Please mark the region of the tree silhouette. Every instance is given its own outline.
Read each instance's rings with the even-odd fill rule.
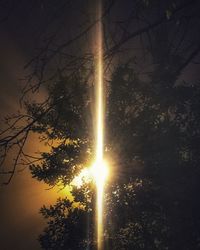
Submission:
[[[197,147],[199,143],[199,100],[200,90],[198,85],[175,85],[178,73],[174,68],[167,71],[159,65],[150,76],[151,81],[145,83],[138,79],[137,74],[129,65],[117,67],[110,83],[109,106],[107,117],[108,136],[107,141],[107,153],[116,156],[113,168],[115,182],[111,186],[106,198],[107,214],[108,221],[106,225],[106,241],[109,247],[116,249],[198,249],[199,226],[199,201],[195,198],[199,189],[198,179],[199,175],[199,170],[198,166],[199,158]],[[81,84],[81,78],[74,76],[69,80],[63,80],[54,86],[52,93],[53,102],[59,100],[56,108],[35,126],[36,130],[47,133],[48,138],[64,140],[56,147],[52,146],[52,152],[44,154],[42,164],[36,165],[34,164],[30,167],[33,177],[52,185],[61,181],[64,185],[68,184],[84,165],[90,162],[91,142],[88,135],[87,124],[82,117],[83,109],[87,107],[88,99],[80,99],[84,92],[83,86],[87,89],[87,85]],[[73,205],[69,200],[59,200],[54,207],[42,208],[41,212],[45,218],[51,218],[49,226],[40,238],[41,245],[46,249],[81,249],[86,245],[95,244],[92,240],[92,223],[87,228],[87,218],[94,218],[92,191],[88,196],[88,190],[93,187],[86,185],[86,187],[74,192],[76,201],[81,202],[85,209],[72,209]],[[35,104],[28,109],[33,117],[36,108]],[[66,142],[66,137],[72,140]],[[87,200],[83,197],[87,193]],[[87,229],[90,236],[86,235]],[[69,81],[72,81],[72,89]],[[180,68],[177,61],[176,66]],[[73,84],[76,83],[76,89]]]

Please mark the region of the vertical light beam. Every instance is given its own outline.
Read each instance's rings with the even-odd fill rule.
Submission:
[[[96,76],[96,153],[95,158],[96,156],[95,162],[92,168],[96,184],[96,213],[97,235],[97,242],[98,250],[103,250],[103,204],[104,190],[105,182],[107,174],[107,167],[104,161],[104,94],[103,71],[103,34],[101,17],[102,15],[102,8],[99,2],[98,11],[98,17],[99,21],[97,25],[97,45]]]
[[[95,162],[96,170],[96,176],[97,196],[96,206],[97,216],[97,240],[98,250],[102,250],[103,240],[103,199],[104,179],[102,175],[103,157],[103,143],[104,125],[103,102],[103,70],[102,47],[102,24],[100,20],[99,20],[98,24],[97,37],[98,44],[97,48],[97,82],[96,109],[97,115],[96,113],[97,119],[96,117],[97,122],[96,133],[97,138],[96,147],[96,164]],[[100,19],[101,12],[101,8],[99,5],[99,11],[98,16]]]

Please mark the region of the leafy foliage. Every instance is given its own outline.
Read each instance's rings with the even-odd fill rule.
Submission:
[[[45,249],[85,249],[89,243],[86,241],[88,234],[87,230],[86,230],[89,226],[88,221],[88,217],[87,213],[83,210],[77,207],[73,203],[66,199],[58,199],[57,203],[53,206],[50,206],[50,208],[46,208],[45,206],[41,208],[41,213],[44,217],[44,218],[48,219],[48,227],[44,231],[44,232],[40,237],[41,246]]]
[[[107,213],[106,218],[105,244],[114,249],[198,249],[200,218],[198,213],[200,205],[196,196],[199,189],[198,179],[199,173],[199,156],[197,148],[199,144],[199,101],[200,89],[198,85],[190,85],[176,84],[177,75],[168,71],[163,81],[163,71],[161,67],[155,68],[154,73],[150,75],[150,82],[145,82],[139,79],[136,72],[130,67],[126,65],[117,68],[114,73],[110,84],[109,109],[107,116],[108,135],[107,142],[108,153],[115,156],[114,178],[115,182],[108,187],[109,191],[106,198]],[[76,112],[76,107],[82,108],[84,104],[75,106],[71,111],[73,116],[61,116],[57,122],[60,126],[55,128],[50,124],[56,124],[52,120],[56,118],[58,113],[54,112],[53,116],[49,117],[37,126],[48,126],[52,131],[54,139],[64,139],[63,143],[52,147],[52,152],[43,154],[43,161],[41,165],[34,165],[30,167],[34,178],[42,180],[51,185],[61,180],[64,185],[70,182],[73,178],[85,165],[91,157],[91,143],[85,134],[79,133],[79,129],[75,127],[71,135],[68,125],[72,119],[83,117],[83,112]],[[58,201],[56,205],[41,210],[43,216],[49,220],[48,226],[40,238],[41,246],[46,249],[82,249],[87,245],[95,247],[93,231],[94,206],[93,191],[88,195],[89,186],[74,192],[75,199],[87,205],[85,209],[73,208],[73,203],[66,199]],[[70,102],[64,105],[66,96],[61,98],[57,95],[56,99],[63,100],[59,104],[60,111],[71,106]],[[79,128],[84,131],[84,124]],[[64,137],[64,130],[68,131]],[[60,89],[56,85],[56,91]],[[62,87],[66,85],[63,81]]]

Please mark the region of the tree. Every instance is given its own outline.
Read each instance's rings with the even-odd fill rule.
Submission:
[[[118,67],[114,73],[110,84],[109,109],[107,116],[107,126],[109,130],[108,145],[108,154],[117,155],[116,161],[117,169],[115,169],[116,181],[109,190],[109,194],[107,198],[108,214],[109,221],[106,230],[107,243],[115,249],[175,249],[179,248],[186,249],[198,249],[199,225],[199,216],[198,212],[199,202],[194,198],[199,187],[197,181],[199,174],[199,168],[196,164],[199,160],[195,145],[198,141],[199,134],[198,111],[199,106],[198,97],[200,93],[199,86],[174,86],[169,79],[175,79],[173,71],[169,71],[164,85],[160,78],[156,83],[154,78],[157,73],[162,74],[160,66],[151,76],[153,78],[148,89],[145,83],[138,79],[133,69],[126,65]],[[70,94],[80,93],[81,97],[84,91],[71,92],[70,83],[68,81],[56,84],[52,92],[52,97],[56,92],[56,100],[59,100],[59,109],[54,109],[53,113],[38,124],[35,129],[48,133],[49,138],[64,140],[59,146],[53,147],[51,153],[43,155],[43,163],[39,165],[31,165],[31,171],[34,177],[52,185],[59,181],[65,185],[71,181],[88,159],[87,152],[91,152],[91,142],[83,136],[81,124],[86,128],[85,123],[75,122],[82,114],[77,107],[81,109],[85,107],[80,98],[70,98]],[[86,243],[92,243],[91,238],[83,238],[80,232],[80,238],[73,241],[72,248],[69,242],[73,239],[74,231],[67,237],[67,230],[78,224],[79,229],[83,229],[82,219],[87,224],[87,212],[93,219],[91,193],[88,198],[90,205],[84,198],[84,194],[88,194],[89,189],[87,187],[79,190],[80,196],[75,191],[75,196],[87,210],[71,210],[72,204],[65,200],[59,200],[55,206],[48,209],[44,207],[41,211],[46,218],[53,218],[45,234],[40,237],[41,244],[45,249],[74,249],[83,248]],[[67,117],[67,111],[69,107],[74,130],[78,124],[76,132],[68,135],[75,143],[66,144],[66,134],[68,130]],[[58,230],[60,234],[55,244],[53,240]],[[29,107],[30,112],[35,110],[35,105]],[[76,82],[77,89],[83,84]],[[58,131],[54,124],[59,124]],[[92,234],[90,225],[89,234]],[[80,221],[77,215],[79,211]],[[187,236],[183,240],[183,234]],[[56,232],[52,233],[53,227]],[[71,78],[73,84],[75,79]]]

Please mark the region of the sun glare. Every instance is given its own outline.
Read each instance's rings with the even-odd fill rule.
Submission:
[[[96,74],[95,87],[96,91],[95,100],[96,105],[95,110],[95,122],[96,126],[95,130],[96,146],[95,144],[96,150],[94,163],[91,167],[85,168],[81,171],[79,175],[75,177],[71,184],[79,188],[85,183],[90,183],[88,182],[94,181],[96,188],[96,214],[97,246],[98,250],[103,250],[103,216],[105,183],[108,176],[108,168],[107,164],[104,159],[104,111],[105,107],[104,94],[103,69],[103,32],[102,28],[101,15],[102,12],[100,4],[98,7],[98,17],[99,21],[97,25],[97,32],[96,37],[97,51],[95,52],[96,56]]]
[[[71,183],[72,186],[76,186],[77,188],[81,188],[81,187],[84,183],[88,183],[91,182],[92,178],[91,172],[90,168],[85,168],[78,174],[80,175],[75,176]]]

